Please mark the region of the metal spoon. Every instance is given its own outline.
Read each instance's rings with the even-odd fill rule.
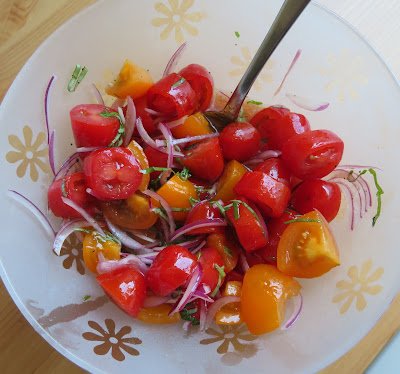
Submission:
[[[235,121],[238,116],[241,107],[244,100],[258,75],[273,52],[288,31],[311,0],[285,0],[275,20],[254,57],[225,107],[222,111],[209,111],[204,113],[204,116],[217,131],[221,131],[226,125]]]

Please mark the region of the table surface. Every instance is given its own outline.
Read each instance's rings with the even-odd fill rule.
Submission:
[[[96,2],[95,0],[0,0],[0,100],[2,100],[13,80],[33,52],[52,32],[79,11]],[[3,373],[66,373],[70,374],[85,373],[82,369],[73,364],[56,351],[43,339],[39,336],[22,315],[13,302],[2,283],[0,283],[0,363]],[[355,27],[375,46],[397,75],[400,76],[400,25],[398,21],[400,14],[400,2],[396,0],[320,0],[319,2],[337,13]],[[320,372],[320,374],[347,373],[363,373],[383,348],[400,328],[400,293],[385,314],[360,343],[338,360]],[[384,353],[383,358],[391,355]],[[377,365],[374,364],[369,372]]]

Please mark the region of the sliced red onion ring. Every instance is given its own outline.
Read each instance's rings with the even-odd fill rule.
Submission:
[[[296,297],[295,300],[295,304],[294,311],[292,315],[289,319],[288,323],[283,327],[282,325],[281,330],[284,330],[290,328],[298,318],[301,312],[303,304],[303,298],[301,293],[299,291],[299,297]]]
[[[227,304],[231,303],[240,302],[240,297],[234,296],[226,296],[218,299],[211,305],[208,311],[206,321],[204,325],[204,327],[205,331],[208,327],[210,327],[212,322],[215,315],[221,308]]]
[[[225,219],[217,218],[212,218],[214,219],[209,219],[201,220],[185,225],[179,229],[175,231],[175,233],[171,236],[170,240],[172,241],[192,230],[194,229],[206,227],[221,226],[227,226],[227,223]]]
[[[148,269],[147,265],[137,256],[132,254],[129,254],[123,258],[119,260],[107,260],[101,252],[99,254],[99,261],[97,265],[96,269],[99,274],[107,273],[119,268],[128,266],[134,268],[140,272],[144,275]]]
[[[220,134],[216,132],[216,133],[201,135],[191,137],[187,137],[179,139],[175,139],[172,143],[173,145],[190,143],[191,142],[195,141],[199,141],[211,138],[218,137],[219,135]]]
[[[193,292],[192,296],[188,302],[191,302],[197,299],[201,299],[208,302],[213,303],[214,301],[215,300],[206,294],[201,292],[197,291]]]
[[[123,125],[125,126],[126,120],[125,121],[125,116],[121,107],[119,105],[117,109]]]
[[[130,142],[135,129],[136,121],[136,108],[132,99],[129,95],[127,101],[126,121],[125,122],[125,134],[124,145],[126,148]]]
[[[168,153],[167,164],[167,168],[172,168],[173,160],[173,152],[174,148],[172,144],[173,138],[170,128],[164,123],[162,121],[159,125],[159,129],[164,137],[166,142],[166,149]],[[167,170],[169,171],[163,171],[161,176],[160,181],[162,185],[166,183],[167,179],[170,175],[171,174],[171,170]]]
[[[61,198],[64,204],[68,205],[69,206],[75,210],[80,214],[81,214],[84,219],[89,222],[92,227],[103,236],[105,237],[106,236],[102,228],[98,225],[97,221],[80,206],[76,203],[70,199],[67,198],[63,196]]]
[[[278,157],[281,155],[281,151],[275,150],[267,150],[256,155],[251,158],[244,163],[245,166],[251,166],[253,167],[261,163],[270,158],[273,158]]]
[[[51,169],[53,173],[53,175],[56,175],[55,167],[54,152],[54,144],[55,134],[55,130],[53,130],[50,137],[49,148],[49,161]]]
[[[148,308],[158,306],[163,304],[171,300],[171,297],[167,296],[163,297],[154,295],[148,295],[150,296],[146,296],[143,306],[144,308]]]
[[[322,111],[328,108],[330,104],[328,102],[324,102],[316,101],[304,97],[289,93],[285,93],[286,97],[294,104],[303,109],[310,111]]]
[[[95,192],[91,189],[90,188],[86,188],[86,192],[97,199],[103,201],[112,201],[109,199],[105,199],[102,197],[101,197]]]
[[[90,86],[91,88],[91,90],[97,101],[99,105],[104,105],[104,101],[99,90],[98,89],[95,85],[95,84],[92,83]]]
[[[65,176],[69,171],[77,162],[76,160],[79,158],[79,154],[77,152],[73,154],[63,163],[63,164],[59,170],[56,174],[53,179],[53,183],[56,180],[61,178]]]
[[[47,131],[47,141],[49,145],[50,143],[50,132],[48,111],[48,107],[49,93],[51,86],[53,82],[56,78],[56,76],[52,76],[50,80],[46,89],[44,100],[45,114],[45,119]]]
[[[159,112],[156,111],[149,108],[146,108],[144,109],[148,114],[159,117],[163,115],[163,113]]]
[[[206,241],[204,239],[196,248],[191,251],[193,253],[191,254],[195,254],[197,253],[206,245]]]
[[[302,51],[299,49],[296,53],[294,58],[291,64],[282,81],[280,85],[276,91],[273,96],[276,96],[281,90],[288,76],[295,65],[300,56]]]
[[[239,258],[242,269],[245,274],[249,269],[250,267],[245,256],[243,252],[240,252],[239,254]]]
[[[155,237],[151,237],[147,235],[146,236],[146,231],[137,229],[126,229],[126,231],[127,231],[136,237],[144,241],[146,241],[150,243],[157,243],[157,241]]]
[[[117,98],[113,103],[111,106],[112,109],[116,110],[120,107],[123,107],[125,104],[126,99],[125,101],[125,99]]]
[[[257,207],[254,203],[250,202],[249,201],[249,206],[253,209],[257,216],[261,226],[262,226],[267,243],[268,241],[268,232],[267,227],[265,223],[265,221],[262,215]]]
[[[231,97],[222,91],[220,90],[219,90],[219,93],[223,96],[229,99]]]
[[[75,150],[80,153],[87,152],[92,152],[101,148],[103,147],[80,147]]]
[[[20,193],[14,190],[8,190],[8,194],[9,196],[23,205],[31,211],[39,221],[47,232],[48,232],[50,236],[55,237],[56,233],[47,217],[45,215],[33,202],[26,197],[24,196]]]
[[[183,124],[188,117],[188,115],[186,115],[176,120],[167,122],[166,125],[171,129],[179,126]],[[159,122],[163,122],[165,121],[161,121]]]
[[[187,44],[185,41],[184,43],[179,46],[179,47],[174,53],[168,62],[165,69],[163,74],[163,78],[172,73],[176,66],[181,55],[185,48]]]
[[[81,228],[93,226],[87,221],[85,220],[72,220],[71,222],[67,223],[64,227],[59,230],[56,236],[53,244],[53,248],[54,252],[59,256],[64,242],[68,236],[74,232],[76,228]]]

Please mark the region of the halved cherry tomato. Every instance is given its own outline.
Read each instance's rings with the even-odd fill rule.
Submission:
[[[70,116],[72,129],[75,141],[77,147],[106,147],[113,141],[116,136],[120,126],[119,118],[114,117],[108,117],[106,118],[100,115],[100,113],[106,113],[106,109],[110,113],[119,113],[115,110],[102,105],[96,104],[83,104],[75,107],[70,111]],[[85,157],[88,153],[81,153],[81,156]]]
[[[186,219],[185,224],[186,225],[202,220],[218,218],[222,218],[222,214],[218,208],[213,206],[209,201],[203,201],[194,205],[190,211]],[[193,229],[187,232],[187,234],[192,235],[203,234],[207,234],[220,231],[220,226],[210,226],[201,228]]]
[[[249,203],[246,198],[238,195],[237,202],[238,200],[237,207],[233,206],[226,211],[227,218],[232,223],[242,247],[248,252],[254,251],[266,245],[267,243],[267,236],[258,218],[253,211],[248,209]],[[235,218],[235,211],[237,208],[237,215]]]
[[[136,191],[142,182],[143,174],[140,173],[141,168],[139,163],[130,150],[122,148],[108,148],[97,150],[91,153],[84,161],[83,169],[85,176],[85,180],[87,187],[91,188],[98,197],[105,199],[123,199],[128,197]]]
[[[148,146],[144,150],[144,152],[147,158],[149,165],[149,167],[167,167],[168,154],[160,152]],[[161,173],[161,171],[155,171],[150,174],[150,178],[153,179],[157,178]]]
[[[196,190],[198,197],[199,200],[204,200],[208,198],[210,194],[210,190],[211,186],[210,185],[210,181],[207,181],[200,178],[194,177],[196,176],[191,176],[189,179],[190,181],[194,186]]]
[[[98,254],[102,253],[104,257],[108,260],[120,260],[121,245],[111,240],[104,240],[96,231],[91,233],[86,233],[84,238],[83,245],[83,258],[85,263],[89,270],[98,275],[97,269],[97,265],[99,261]]]
[[[77,217],[81,217],[81,214],[71,207],[65,204],[62,200],[63,196],[73,201],[91,214],[94,208],[94,198],[86,192],[84,173],[78,172],[69,175],[55,181],[50,186],[48,192],[48,201],[49,207],[55,216],[64,218]]]
[[[224,162],[218,138],[214,138],[206,139],[192,146],[181,160],[182,163],[197,177],[207,180],[216,180],[221,174],[224,167]]]
[[[295,296],[299,293],[301,286],[297,281],[278,270],[275,266],[266,264],[259,264],[250,268],[244,276],[241,297],[241,315],[250,333],[254,335],[260,335],[277,329],[281,324],[285,316],[286,302],[287,298]]]
[[[290,172],[285,164],[281,159],[276,157],[273,157],[266,160],[257,166],[253,171],[260,171],[266,174],[284,184],[290,188],[291,184],[291,176]]]
[[[158,81],[153,87],[151,87],[147,93],[147,101],[149,108],[154,110],[160,113],[164,116],[168,117],[168,120],[175,120],[192,113],[196,104],[196,95],[189,83],[186,79],[176,73],[172,73]]]
[[[241,178],[234,188],[234,192],[238,195],[241,195],[254,202],[264,215],[273,217],[281,215],[289,202],[291,192],[288,186],[264,173],[259,171],[249,171]]]
[[[209,106],[213,96],[214,84],[213,78],[207,69],[200,65],[196,64],[190,64],[179,72],[178,74],[187,80],[192,88],[196,95],[196,108],[194,109],[204,112]]]
[[[200,111],[196,113],[191,115],[187,117],[183,123],[177,126],[171,128],[171,132],[175,138],[183,138],[187,136],[194,136],[210,134],[214,132],[209,123],[202,114]]]
[[[321,178],[332,172],[339,163],[342,157],[344,146],[343,141],[335,134],[328,130],[315,130],[296,135],[286,142],[282,149],[282,158],[293,174],[298,178],[304,180]]]
[[[230,124],[223,129],[219,137],[221,147],[223,155],[226,160],[236,160],[240,162],[245,161],[256,154],[260,147],[260,135],[257,129],[252,125],[248,123],[239,121]]]
[[[240,301],[236,303],[229,303],[224,306],[216,313],[215,318],[215,322],[218,324],[231,325],[243,323],[243,320],[241,314],[241,306]],[[227,282],[223,292],[223,296],[234,296],[241,297],[242,287],[242,281],[231,281]]]
[[[220,276],[216,266],[223,268],[224,264],[222,259],[216,249],[208,247],[202,248],[197,256],[198,258],[198,262],[202,265],[203,273],[200,282],[208,286],[211,290],[212,293],[217,286]],[[222,277],[220,285],[222,283],[225,277]]]
[[[152,227],[156,222],[159,216],[154,212],[150,210],[150,202],[148,197],[143,195],[140,193],[135,193],[124,200],[101,202],[102,211],[105,217],[119,226],[129,229],[146,229]]]
[[[106,88],[106,93],[114,96],[120,98],[126,98],[127,96],[131,96],[133,100],[146,94],[149,88],[153,86],[153,81],[149,73],[144,69],[140,67],[128,60],[125,60],[124,64],[121,69],[116,80],[114,81],[113,85]]]
[[[270,106],[270,107],[263,109],[251,118],[250,123],[257,128],[261,125],[261,124],[266,125],[270,123],[275,120],[280,119],[288,113],[290,112],[290,110],[284,107],[274,106]]]
[[[239,245],[226,233],[219,232],[221,233],[214,233],[210,234],[207,238],[207,247],[213,248],[218,252],[222,259],[225,267],[225,273],[228,274],[236,267],[238,260],[238,254],[241,249]]]
[[[96,279],[105,292],[116,305],[129,315],[136,318],[139,311],[142,307],[145,299],[147,289],[144,277],[142,274],[133,268],[129,267],[122,267],[107,273],[102,274],[96,277]]]
[[[340,264],[338,248],[335,239],[327,222],[321,213],[315,210],[297,218],[298,222],[290,223],[282,235],[277,250],[277,263],[279,270],[288,275],[300,278],[310,278],[319,277]]]
[[[162,304],[154,307],[141,308],[136,318],[146,323],[155,324],[172,324],[181,321],[180,313],[174,313],[170,315],[169,314],[172,308],[173,304]]]
[[[290,201],[293,208],[301,214],[305,214],[315,209],[322,213],[328,222],[332,221],[336,216],[339,210],[341,202],[341,192],[340,188],[337,184],[317,179],[309,180],[298,184],[292,193]]]
[[[156,132],[153,116],[148,113],[145,109],[148,107],[147,104],[147,100],[146,96],[142,96],[133,100],[135,106],[137,118],[141,118],[144,128],[148,134],[152,134]],[[135,129],[134,133],[136,136],[139,135],[136,126]],[[125,106],[124,109],[126,108]]]
[[[235,186],[247,170],[242,164],[235,160],[230,160],[225,166],[223,172],[218,181],[216,189],[216,194],[213,200],[221,200],[225,203],[235,198],[236,195],[233,190]]]
[[[171,245],[163,249],[157,256],[156,256],[146,274],[146,284],[156,295],[165,296],[169,294],[180,286],[186,281],[193,271],[197,263],[196,257],[185,248],[178,245]]]
[[[143,149],[136,141],[132,140],[127,147],[132,153],[139,163],[142,170],[145,169],[149,168],[149,163]],[[142,181],[138,188],[139,191],[143,191],[147,189],[150,181],[150,175],[148,174],[143,174],[142,179]]]

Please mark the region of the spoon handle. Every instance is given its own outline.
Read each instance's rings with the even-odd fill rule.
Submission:
[[[232,118],[237,118],[241,107],[244,100],[258,75],[277,46],[299,16],[311,0],[285,0],[281,8],[270,29],[239,83],[223,111],[224,113]]]

